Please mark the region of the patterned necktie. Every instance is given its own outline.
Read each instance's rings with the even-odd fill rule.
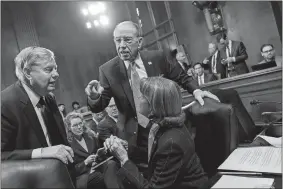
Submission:
[[[160,127],[158,124],[154,123],[151,128],[149,133],[148,144],[148,162],[150,159],[152,150],[152,146],[154,142],[156,135]]]
[[[216,54],[214,54],[212,59],[213,59],[212,69],[212,73],[217,73],[215,72],[216,68],[215,70],[216,64]]]
[[[136,110],[137,118],[139,125],[140,125],[145,128],[148,124],[149,123],[149,119],[140,113],[140,99],[142,96],[141,92],[140,91],[140,78],[136,69],[136,64],[137,63],[134,62],[130,63],[128,69],[128,73],[131,78],[131,85],[134,99]]]
[[[47,108],[46,105],[44,98],[45,97],[40,97],[40,99],[38,103],[38,107],[39,107],[44,121],[46,128],[47,129],[43,129],[43,132],[45,136],[47,142],[49,146],[51,146],[51,142],[49,137],[48,128],[49,123],[48,122]]]

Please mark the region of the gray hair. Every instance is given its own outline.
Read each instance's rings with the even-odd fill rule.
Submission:
[[[115,30],[114,28],[113,36],[115,31],[119,26],[126,24],[127,25],[132,25],[134,28],[135,26],[136,32],[137,37],[141,37],[142,35],[141,29],[139,25],[131,21],[124,21],[116,25]]]
[[[34,65],[39,62],[48,61],[55,61],[54,53],[50,50],[45,48],[35,46],[31,46],[24,49],[16,56],[14,60],[15,66],[15,73],[17,77],[20,81],[24,81],[25,79],[24,72],[22,71],[26,68],[29,69]]]

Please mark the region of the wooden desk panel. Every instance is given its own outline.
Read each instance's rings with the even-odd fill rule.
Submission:
[[[249,103],[253,100],[282,102],[282,67],[276,67],[268,69],[241,75],[230,78],[214,81],[206,84],[201,87],[204,90],[208,90],[217,88],[222,89],[233,89],[237,90],[242,100],[245,107],[252,117],[254,121],[258,122],[261,118],[261,113],[265,111],[277,111],[282,109],[281,104],[271,103],[264,103],[257,105],[252,105]],[[194,100],[193,96],[189,94],[184,90],[182,90],[183,102],[184,105],[189,103]]]

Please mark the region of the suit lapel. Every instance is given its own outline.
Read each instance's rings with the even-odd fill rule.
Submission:
[[[204,83],[208,83],[208,74],[204,73]]]
[[[126,68],[123,61],[119,58],[119,62],[118,64],[120,68],[119,67],[120,71],[120,75],[119,77],[121,80],[121,84],[123,88],[124,92],[128,99],[133,109],[135,110],[135,106],[134,101],[132,90],[130,85],[128,76]]]
[[[89,155],[87,154],[91,154],[85,150],[78,142],[75,138],[73,138],[72,145],[73,145],[75,149],[78,149],[76,150],[86,155],[87,156]],[[87,144],[86,140],[85,138],[85,141]]]
[[[47,147],[48,145],[45,137],[40,123],[34,108],[27,94],[19,81],[17,84],[17,87],[19,87],[19,91],[20,100],[22,104],[23,114],[28,118],[30,125],[33,129],[35,132],[38,139],[42,146],[43,147]]]
[[[146,56],[146,52],[140,51],[140,55],[143,63],[145,67],[148,77],[152,77],[157,75],[154,73],[156,73],[154,65],[148,56]]]
[[[90,154],[94,152],[95,148],[95,143],[94,139],[90,138],[89,136],[85,135],[84,138],[88,149],[88,153]]]
[[[231,49],[232,47],[231,52],[231,56],[235,57],[234,52],[235,54],[236,47],[236,43],[235,42],[231,40]]]

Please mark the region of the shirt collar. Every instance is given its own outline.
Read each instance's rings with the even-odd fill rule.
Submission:
[[[28,85],[22,82],[21,81],[22,85],[27,93],[29,98],[30,99],[33,106],[34,107],[36,107],[40,99],[40,96],[33,91]]]
[[[138,53],[137,56],[134,61],[139,67],[141,67],[140,64],[142,64],[142,60],[140,56],[140,53]],[[124,63],[127,69],[128,69],[130,62],[131,61],[124,61]]]

